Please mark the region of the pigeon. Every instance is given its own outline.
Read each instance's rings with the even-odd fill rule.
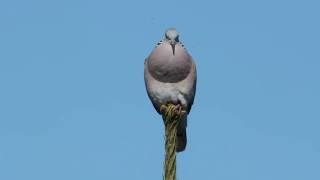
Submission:
[[[170,103],[179,106],[189,114],[191,107],[193,104],[196,91],[196,82],[197,78],[196,67],[194,60],[184,47],[184,45],[180,42],[178,33],[175,28],[171,28],[165,31],[165,36],[156,46],[150,54],[145,60],[144,65],[144,77],[147,93],[156,111],[160,114],[160,108],[162,105],[166,105]],[[177,128],[177,134],[176,151],[181,152],[185,150],[187,142],[187,136],[186,132],[187,122],[187,115],[185,118],[180,121]]]

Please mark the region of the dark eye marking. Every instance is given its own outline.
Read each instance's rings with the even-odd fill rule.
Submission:
[[[158,42],[156,46],[158,46],[162,44],[162,40]]]
[[[179,43],[181,46],[182,47],[185,49],[184,45],[180,42]]]

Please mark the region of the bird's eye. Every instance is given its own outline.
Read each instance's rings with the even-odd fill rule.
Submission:
[[[178,35],[175,39],[176,42],[179,42],[179,37]]]

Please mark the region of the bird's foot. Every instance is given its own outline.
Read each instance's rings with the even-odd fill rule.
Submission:
[[[174,108],[173,110],[176,116],[181,116],[182,110],[182,106],[179,104],[177,104]]]
[[[172,112],[171,116],[176,118],[179,119],[183,119],[183,118],[186,114],[186,112],[180,104],[175,105],[171,104],[167,104],[169,105],[163,105],[160,107],[160,111],[163,116],[166,116],[169,110],[170,111]]]

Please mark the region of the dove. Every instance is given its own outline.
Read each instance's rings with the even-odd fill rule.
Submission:
[[[175,105],[189,114],[194,101],[196,90],[197,73],[196,72],[196,65],[193,59],[179,39],[179,34],[174,27],[166,30],[164,38],[159,42],[150,54],[145,60],[144,65],[144,76],[145,84],[148,96],[152,103],[156,111],[160,114],[160,109],[161,105],[166,105],[170,103]],[[177,128],[176,152],[181,152],[185,150],[187,142],[187,135],[186,131],[187,123],[187,116],[180,121]]]

